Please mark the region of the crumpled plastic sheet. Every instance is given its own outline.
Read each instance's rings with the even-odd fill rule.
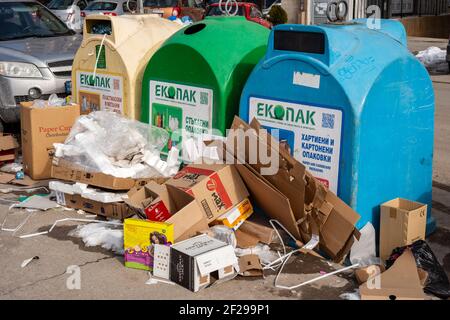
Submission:
[[[168,141],[168,133],[164,130],[138,121],[132,120],[110,111],[97,111],[86,115],[80,116],[72,128],[64,144],[54,144],[56,157],[65,159],[92,172],[100,172],[122,178],[148,178],[175,175],[178,171],[179,165],[178,156],[180,151],[173,147],[169,153],[167,162],[160,159],[160,151]]]
[[[426,67],[432,67],[442,63],[445,63],[446,59],[446,51],[434,46],[419,52],[416,56],[422,63]]]
[[[69,236],[74,237],[81,238],[84,243],[87,247],[100,246],[105,249],[114,252],[118,254],[123,254],[123,228],[118,228],[118,227],[103,223],[90,223],[92,224],[81,225],[76,228],[68,233]]]

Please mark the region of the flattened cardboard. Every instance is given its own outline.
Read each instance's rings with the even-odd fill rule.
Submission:
[[[140,189],[128,192],[128,199],[125,199],[126,204],[134,211],[141,215],[146,206],[150,205],[154,200],[158,198],[162,200],[168,210],[172,216],[164,222],[174,224],[174,238],[175,242],[181,241],[189,238],[195,235],[199,231],[208,229],[208,225],[202,210],[195,199],[189,194],[173,186],[165,184],[161,186],[155,182],[150,182]]]
[[[19,148],[19,145],[17,141],[13,135],[0,133],[0,151],[5,151]]]
[[[8,184],[9,183],[15,179],[15,175],[14,174],[6,173],[1,172],[0,175],[0,183],[4,184]]]
[[[19,148],[19,145],[17,141],[13,135],[0,133],[0,162],[9,161],[15,160],[16,156],[17,148]]]
[[[383,272],[380,276],[379,288],[376,288],[376,281],[369,281],[360,286],[360,290],[361,300],[424,300],[426,296],[423,291],[416,264],[414,257],[411,251],[408,248],[394,263],[387,271]]]
[[[72,126],[80,114],[80,109],[79,105],[72,105],[57,107],[33,108],[33,102],[22,102],[20,110],[21,114],[21,133],[23,161],[24,172],[35,180],[51,178],[51,165],[54,152],[53,143],[63,143],[70,132]]]
[[[123,202],[104,203],[97,201],[85,198],[78,194],[73,194],[63,193],[58,191],[57,194],[58,204],[71,208],[76,209],[80,209],[87,212],[106,217],[122,220],[129,217],[133,215],[133,212],[129,210],[125,203]]]
[[[211,237],[205,234],[202,234],[197,236],[175,244],[171,247],[170,258],[170,280],[194,292],[198,291],[211,283],[211,273],[218,271],[218,279],[224,279],[234,274],[234,267],[238,262],[232,246]]]
[[[56,179],[79,182],[111,190],[129,190],[135,187],[141,187],[150,181],[154,181],[158,183],[164,183],[167,179],[165,178],[145,179],[120,178],[99,172],[91,172],[66,160],[59,158],[55,158],[51,167],[51,177]]]
[[[234,166],[218,164],[208,165],[195,164],[187,166],[181,170],[172,178],[165,183],[181,189],[194,196],[203,211],[208,223],[212,222],[248,197],[248,191],[246,187]]]
[[[260,171],[264,166],[260,164],[259,158],[256,164],[249,164],[248,148],[237,150],[236,136],[232,134],[228,136],[225,146],[227,152],[232,154],[245,163],[236,165],[251,194],[253,202],[272,218],[277,220],[285,226],[294,237],[306,243],[311,239],[312,234],[319,234],[320,244],[320,249],[335,261],[341,261],[349,251],[355,237],[360,237],[355,225],[360,216],[346,204],[325,187],[307,171],[303,165],[292,157],[286,150],[277,148],[277,143],[268,133],[266,141],[262,141],[259,134],[260,126],[256,119],[249,125],[236,116],[231,127],[234,133],[240,131],[245,132],[247,137],[246,144],[250,144],[249,139],[256,139],[250,143],[257,143],[260,148],[266,148],[269,154],[277,154],[279,159],[279,169],[276,174],[261,176]]]
[[[380,258],[384,261],[388,259],[391,254],[393,249],[409,245],[418,240],[425,240],[427,205],[421,203],[399,198],[397,198],[382,204],[380,207]]]

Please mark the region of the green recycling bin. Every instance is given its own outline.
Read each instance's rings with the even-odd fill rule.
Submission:
[[[211,133],[225,135],[234,117],[239,111],[239,100],[244,85],[251,71],[265,53],[270,30],[256,23],[248,21],[243,17],[222,16],[208,18],[180,30],[167,40],[150,59],[143,76],[141,121],[166,129],[172,137],[163,151],[166,152],[176,145],[181,149],[181,131],[185,136]]]

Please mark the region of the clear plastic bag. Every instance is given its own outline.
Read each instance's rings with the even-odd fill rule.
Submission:
[[[72,128],[64,144],[55,144],[55,157],[60,157],[94,172],[101,172],[118,177],[129,178],[148,178],[165,175],[162,171],[170,171],[160,163],[160,151],[168,141],[168,133],[164,130],[122,116],[116,113],[107,111],[97,111],[86,115],[80,116]],[[151,159],[153,165],[148,165]]]
[[[225,226],[221,225],[217,225],[210,228],[211,233],[212,232],[211,236],[216,239],[226,243],[230,245],[235,249],[237,245],[237,241],[233,230]]]

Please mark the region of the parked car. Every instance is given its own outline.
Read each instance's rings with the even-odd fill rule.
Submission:
[[[0,0],[0,112],[1,126],[5,123],[14,123],[19,121],[19,106],[20,102],[38,99],[46,99],[54,92],[60,96],[66,96],[65,83],[71,79],[71,71],[74,56],[81,43],[82,37],[69,28],[65,24],[46,8],[38,2],[33,0]]]
[[[147,13],[157,14],[164,18],[168,18],[171,16],[175,16],[181,18],[184,16],[188,16],[194,21],[198,21],[202,19],[205,11],[205,5],[203,0],[144,0],[144,12]]]
[[[78,31],[82,31],[81,14],[81,10],[84,10],[86,7],[92,0],[51,0],[46,6],[59,18],[66,23],[67,26],[71,29]]]
[[[81,11],[81,16],[83,20],[87,15],[98,14],[102,14],[106,15],[117,16],[131,13],[136,11],[137,5],[136,1],[120,0],[108,0],[106,1],[95,1],[90,3],[85,9]]]
[[[446,61],[448,62],[449,72],[450,74],[450,35],[449,38],[449,42],[447,46],[447,50]]]
[[[272,23],[263,18],[263,15],[256,4],[252,3],[244,2],[237,2],[237,9],[234,4],[230,10],[231,14],[237,13],[234,15],[240,16],[244,16],[248,20],[259,24],[267,28],[272,28]],[[225,7],[224,1],[222,4],[222,8],[219,7],[220,3],[214,3],[208,6],[205,13],[205,16],[218,16],[225,15],[224,11]]]

